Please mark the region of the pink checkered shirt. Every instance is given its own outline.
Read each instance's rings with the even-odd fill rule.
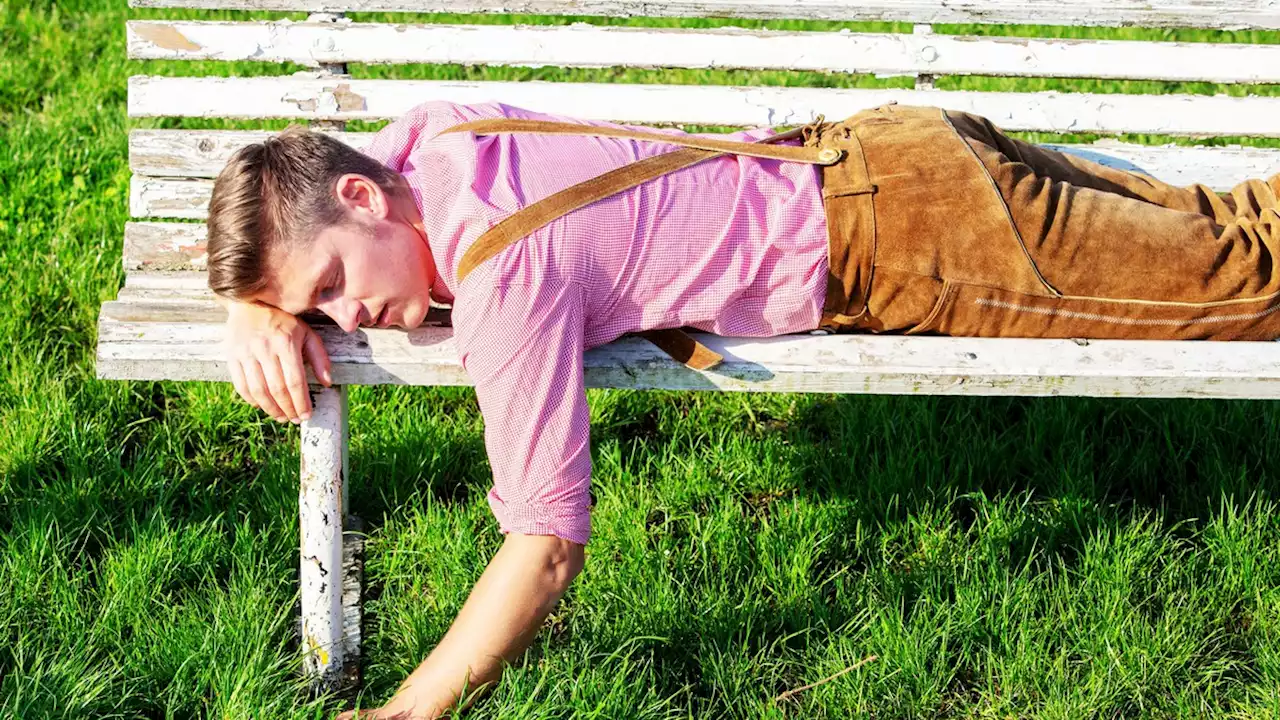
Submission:
[[[814,329],[820,318],[828,267],[826,225],[820,193],[820,168],[810,164],[731,156],[705,161],[565,215],[481,264],[459,285],[455,271],[464,252],[482,233],[517,210],[555,192],[638,159],[679,149],[675,145],[616,138],[514,134],[438,133],[455,124],[478,119],[506,117],[611,125],[534,112],[497,103],[465,105],[434,101],[421,104],[379,132],[364,152],[403,175],[413,190],[439,273],[436,287],[454,295],[452,319],[460,362],[473,382],[485,424],[485,441],[495,481],[487,499],[504,532],[553,535],[585,544],[590,536],[590,475],[589,414],[584,387],[582,352],[637,330],[689,326],[726,336],[768,336]],[[753,141],[776,133],[769,127],[721,136]]]

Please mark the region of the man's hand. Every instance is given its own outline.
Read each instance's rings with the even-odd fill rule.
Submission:
[[[246,402],[261,409],[280,422],[290,420],[296,424],[310,417],[311,406],[303,360],[310,364],[316,377],[327,386],[332,384],[329,358],[318,335],[303,320],[276,308],[259,303],[223,302],[228,311],[226,349],[228,368],[235,390]]]

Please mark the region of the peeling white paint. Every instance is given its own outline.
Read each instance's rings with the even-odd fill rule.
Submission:
[[[1176,186],[1202,183],[1219,190],[1227,190],[1244,178],[1265,177],[1280,171],[1280,149],[1233,146],[1212,147],[1158,146],[1123,143],[1108,139],[1092,144],[1061,144],[1052,146],[1102,162],[1132,169],[1140,169]],[[135,130],[130,135],[130,167],[136,174],[177,178],[214,178],[233,153],[245,145],[261,141],[275,133],[264,131]],[[365,147],[374,133],[329,132],[331,136],[358,149]]]
[[[301,426],[301,476],[299,498],[301,545],[300,581],[301,585],[302,631],[309,650],[304,657],[304,669],[317,685],[327,687],[337,684],[344,664],[345,650],[343,635],[343,530],[344,514],[347,394],[345,387],[312,389],[313,416]]]
[[[931,24],[944,23],[1043,24],[1053,25],[1239,28],[1280,29],[1280,8],[1274,0],[1081,0],[1065,3],[1055,0],[989,0],[958,2],[951,0],[697,0],[443,0],[209,0],[130,0],[130,6],[285,10],[296,11],[506,13],[562,15],[784,18],[859,21],[888,21]]]
[[[130,57],[139,58],[286,61],[315,65],[322,63],[447,63],[510,66],[736,68],[899,75],[926,72],[936,75],[973,75],[1178,80],[1255,83],[1280,81],[1280,45],[1190,43],[953,36],[934,34],[930,25],[917,25],[911,34],[767,31],[736,28],[678,29],[591,26],[413,25],[354,23],[337,27],[330,23],[263,23],[130,21]],[[162,30],[179,33],[197,45],[178,51],[160,41],[168,37]]]
[[[352,80],[344,83],[361,105],[333,112],[316,110],[325,94],[334,94],[333,79],[297,77],[197,78],[136,76],[129,79],[129,114],[133,117],[173,116],[190,117],[293,117],[341,120],[395,118],[424,101],[440,99],[461,103],[485,102],[499,99],[510,104],[577,117],[643,123],[677,123],[747,126],[806,123],[823,114],[830,120],[890,102],[937,106],[984,115],[1006,130],[1154,133],[1201,136],[1239,135],[1280,137],[1280,97],[1098,94],[1093,93],[934,91],[900,90],[537,82],[473,82],[412,80]]]

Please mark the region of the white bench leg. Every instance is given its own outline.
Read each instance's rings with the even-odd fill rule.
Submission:
[[[341,686],[348,653],[343,632],[343,525],[346,508],[347,438],[347,391],[343,385],[331,388],[313,387],[311,392],[313,405],[312,418],[301,425],[301,476],[299,501],[301,546],[301,634],[304,653],[304,671],[310,679],[314,690],[322,692]]]

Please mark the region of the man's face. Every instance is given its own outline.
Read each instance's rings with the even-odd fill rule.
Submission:
[[[431,286],[435,277],[435,266],[425,239],[407,216],[408,209],[389,204],[388,197],[371,188],[352,188],[345,200],[353,200],[355,208],[348,223],[323,229],[309,244],[268,253],[268,287],[253,298],[294,314],[314,309],[323,312],[349,333],[361,325],[382,327],[397,326],[411,328],[420,325],[428,312]]]

